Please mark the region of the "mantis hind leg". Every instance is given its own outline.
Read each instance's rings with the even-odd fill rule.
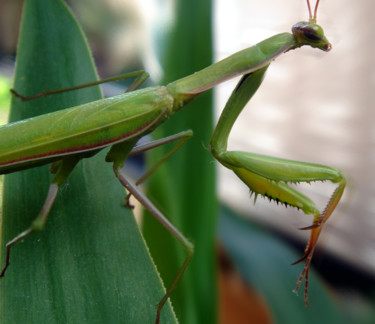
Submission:
[[[0,278],[4,276],[6,271],[10,264],[10,256],[11,248],[17,243],[21,241],[32,234],[36,231],[40,231],[44,228],[48,218],[48,216],[52,207],[58,192],[58,190],[61,185],[66,179],[79,161],[79,159],[73,156],[56,162],[51,167],[51,172],[56,174],[51,182],[46,199],[43,205],[39,214],[28,228],[19,234],[11,240],[6,244],[6,249],[5,264],[0,274]]]

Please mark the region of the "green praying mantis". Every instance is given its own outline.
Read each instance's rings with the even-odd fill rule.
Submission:
[[[344,191],[346,182],[340,171],[331,167],[310,163],[287,160],[252,153],[227,150],[227,142],[231,129],[242,110],[261,85],[265,72],[272,61],[281,54],[306,45],[325,51],[331,50],[331,45],[326,38],[322,29],[316,22],[319,0],[316,1],[314,13],[308,1],[309,20],[295,24],[292,28],[292,33],[282,33],[269,38],[251,47],[236,53],[194,74],[173,82],[167,85],[138,89],[148,76],[146,72],[141,71],[128,74],[122,77],[137,78],[124,94],[13,123],[0,127],[0,173],[5,174],[51,163],[51,171],[54,175],[45,201],[39,214],[29,227],[6,244],[5,264],[0,274],[2,278],[10,264],[10,253],[13,246],[33,233],[43,229],[60,187],[81,159],[91,157],[104,148],[111,146],[105,161],[113,163],[114,174],[120,182],[179,242],[186,251],[187,256],[171,285],[157,307],[156,323],[160,322],[161,310],[177,284],[191,260],[193,255],[193,245],[153,204],[136,186],[142,182],[168,157],[192,135],[192,131],[187,131],[143,145],[135,147],[139,139],[152,131],[200,94],[229,79],[242,75],[227,103],[221,115],[210,142],[210,149],[213,155],[221,164],[230,169],[248,186],[251,192],[302,210],[305,214],[314,215],[313,225],[305,228],[311,230],[311,235],[303,256],[296,263],[305,260],[305,266],[297,282],[297,291],[305,278],[305,300],[307,304],[309,268],[316,244],[323,226],[335,209]],[[134,183],[129,180],[122,168],[128,156],[145,151],[173,141],[179,142],[158,164]],[[314,181],[330,181],[338,185],[322,213],[311,200],[287,184]],[[72,90],[99,83],[92,83],[61,90],[47,91],[28,97],[24,97],[13,90],[14,95],[23,100],[28,100],[45,95]]]

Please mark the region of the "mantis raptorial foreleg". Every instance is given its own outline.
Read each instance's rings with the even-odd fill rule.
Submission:
[[[321,231],[325,223],[337,205],[343,193],[346,182],[340,170],[327,166],[310,163],[294,161],[245,152],[235,151],[227,151],[227,145],[229,134],[235,121],[246,104],[254,94],[260,85],[268,66],[254,72],[243,76],[234,90],[224,109],[214,132],[211,142],[211,150],[216,159],[222,164],[233,171],[249,188],[252,193],[266,197],[277,202],[300,209],[306,214],[314,215],[313,225],[303,229],[311,229],[310,239],[306,247],[304,255],[296,263],[306,260],[304,268],[298,281],[295,291],[299,289],[301,282],[305,277],[305,304],[308,302],[307,294],[310,262]],[[313,202],[307,197],[288,185],[289,183],[312,182],[314,181],[330,181],[338,184],[324,211],[320,213]]]

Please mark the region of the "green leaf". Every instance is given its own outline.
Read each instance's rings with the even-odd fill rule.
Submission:
[[[242,218],[225,208],[221,215],[219,229],[220,238],[231,259],[247,283],[254,287],[267,303],[271,312],[272,317],[275,323],[302,323],[306,324],[327,323],[349,323],[343,315],[343,310],[339,308],[334,299],[312,268],[310,269],[309,292],[309,307],[304,306],[303,286],[298,297],[292,292],[304,264],[294,266],[290,265],[301,256],[291,249],[287,245],[248,221]]]
[[[132,213],[124,207],[125,192],[113,174],[111,165],[104,162],[105,151],[94,157],[81,161],[61,189],[44,231],[33,235],[14,247],[11,256],[11,264],[0,284],[0,322],[4,324],[29,323],[154,323],[156,316],[156,305],[164,294],[160,279],[151,260]],[[36,94],[42,90],[60,88],[95,80],[97,76],[86,42],[79,27],[64,3],[59,0],[26,0],[18,49],[14,88],[24,95]],[[51,177],[47,165],[5,176],[4,202],[1,229],[1,254],[4,261],[4,244],[29,226],[38,213],[46,196]],[[101,98],[99,87],[92,88],[46,97],[23,103],[16,99],[12,100],[11,122]],[[169,302],[162,311],[162,323],[177,323]]]
[[[213,131],[213,107],[211,90],[196,99],[162,126],[155,131],[155,139],[189,129],[194,130],[194,136],[161,167],[150,182],[148,194],[163,212],[182,233],[195,244],[195,253],[191,262],[171,298],[178,317],[183,324],[210,323],[217,323],[217,295],[215,265],[215,245],[218,208],[215,192],[215,166],[211,154],[207,148]],[[176,2],[176,15],[173,20],[174,23],[165,40],[166,46],[162,51],[161,60],[165,75],[162,83],[166,84],[177,79],[194,73],[212,63],[212,12],[211,1],[193,0],[181,0]],[[166,285],[170,284],[186,257],[186,253],[170,234],[146,214],[144,221],[144,232],[152,254]],[[160,151],[152,152],[149,165],[153,165],[161,156]],[[164,152],[170,148],[166,147]]]

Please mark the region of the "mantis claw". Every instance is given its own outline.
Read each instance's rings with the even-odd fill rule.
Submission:
[[[20,94],[14,89],[10,89],[10,92],[16,97],[23,101],[26,101],[27,100],[26,97],[25,97]]]
[[[299,289],[302,283],[303,279],[305,279],[304,296],[305,306],[308,306],[308,294],[309,278],[309,274],[310,266],[313,255],[317,242],[320,233],[322,229],[321,224],[316,224],[312,231],[310,239],[307,245],[304,253],[302,257],[293,263],[291,265],[295,265],[303,261],[305,261],[304,267],[296,283],[296,288],[292,291],[297,294]]]
[[[306,263],[310,263],[316,245],[318,240],[319,235],[322,229],[322,228],[321,224],[316,224],[311,225],[314,226],[312,230],[310,239],[305,249],[305,251],[302,257],[293,263],[291,265],[295,265],[305,260],[306,260]]]
[[[303,280],[305,277],[305,283],[304,296],[305,306],[308,306],[308,293],[309,277],[309,273],[310,265],[313,254],[314,249],[312,249],[308,254],[303,256],[300,260],[296,261],[294,264],[298,263],[306,259],[306,262],[297,282],[296,287],[293,291],[294,293],[298,294],[298,290],[299,290]]]
[[[127,208],[132,210],[136,207],[134,205],[130,203],[130,197],[133,195],[130,193],[128,193],[125,198],[125,203],[126,201],[125,206]]]
[[[323,224],[325,220],[324,217],[320,216],[318,219],[314,220],[313,224],[312,224],[309,226],[298,228],[301,230],[307,230],[314,229],[319,227]]]
[[[312,224],[312,225],[304,227],[299,228],[299,230],[308,230],[313,229],[319,227],[319,224]]]
[[[304,261],[306,262],[297,282],[296,287],[293,291],[296,293],[299,289],[301,285],[304,278],[305,278],[305,286],[304,293],[305,305],[308,306],[308,293],[309,275],[309,271],[310,265],[317,242],[324,225],[336,207],[343,193],[346,183],[345,179],[342,177],[337,181],[339,185],[334,192],[331,197],[325,209],[321,215],[315,219],[313,224],[310,226],[301,229],[312,229],[310,239],[307,245],[303,256],[292,264],[294,265]]]

